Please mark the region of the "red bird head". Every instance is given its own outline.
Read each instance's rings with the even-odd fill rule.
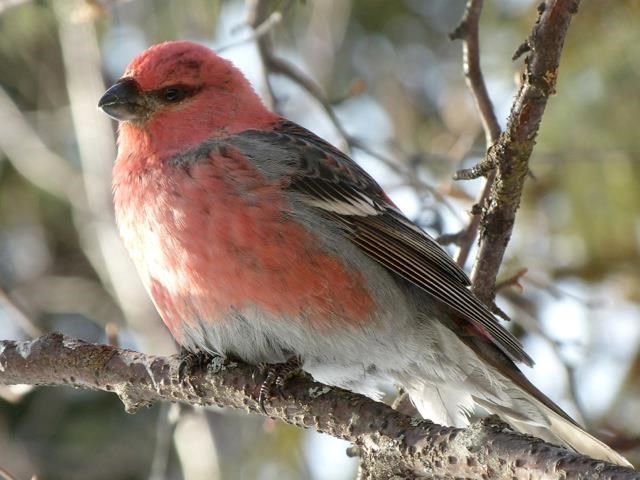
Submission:
[[[275,121],[276,115],[267,110],[243,74],[228,61],[218,56],[208,48],[188,41],[173,41],[156,45],[144,51],[131,62],[120,80],[105,92],[97,105],[109,115],[120,122],[120,142],[125,142],[132,136],[157,152],[165,152],[198,144],[209,138],[231,134],[249,128],[261,128]]]

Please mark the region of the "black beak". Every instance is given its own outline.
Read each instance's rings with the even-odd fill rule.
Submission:
[[[150,112],[138,83],[134,80],[129,78],[125,78],[120,80],[107,90],[100,99],[98,105],[106,114],[119,121],[124,121],[139,120],[145,118]]]

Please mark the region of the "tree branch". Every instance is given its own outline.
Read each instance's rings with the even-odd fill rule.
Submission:
[[[315,81],[292,63],[278,56],[274,51],[274,45],[271,37],[272,29],[264,29],[264,25],[276,25],[269,21],[277,11],[269,13],[272,6],[270,0],[247,0],[247,22],[254,30],[254,36],[264,68],[266,85],[268,90],[268,97],[266,101],[273,109],[277,104],[277,98],[272,88],[269,78],[270,74],[277,74],[289,79],[309,94],[322,108],[348,149],[361,151],[375,158],[406,180],[408,184],[419,192],[428,192],[437,201],[451,211],[453,215],[458,215],[451,203],[438,190],[404,167],[402,162],[395,161],[371,148],[368,144],[349,134],[335,112],[334,106],[322,89]],[[287,2],[281,10],[285,11],[290,8],[292,2]],[[282,18],[282,14],[277,18]]]
[[[450,35],[451,39],[461,39],[463,43],[463,68],[466,82],[476,104],[484,130],[487,149],[497,141],[500,135],[501,131],[493,106],[486,87],[480,64],[479,31],[479,22],[483,6],[483,0],[468,0],[463,17],[460,24]],[[456,257],[456,262],[463,268],[466,263],[472,246],[476,238],[481,218],[479,212],[474,212],[475,208],[471,213],[469,224],[456,236],[456,243],[459,247]],[[476,202],[479,206],[484,205],[490,193],[495,177],[495,171],[492,169],[486,173],[486,182]]]
[[[499,137],[501,130],[490,98],[484,80],[480,65],[479,36],[479,21],[483,5],[483,0],[468,0],[463,17],[460,24],[450,35],[451,39],[461,39],[463,43],[463,66],[466,82],[474,98],[479,112],[485,135],[487,145],[494,143]]]
[[[472,274],[473,292],[487,304],[492,304],[495,294],[495,282],[513,227],[516,212],[519,206],[524,182],[529,170],[529,162],[537,134],[549,96],[554,93],[560,57],[565,37],[573,14],[577,12],[579,0],[552,0],[540,5],[538,19],[526,44],[530,53],[525,60],[526,69],[521,87],[513,104],[506,128],[480,165],[471,170],[472,177],[484,174],[492,167],[496,168],[496,178],[491,187],[491,192],[484,207],[480,224],[480,244]],[[467,172],[459,172],[458,177],[463,178]]]
[[[311,428],[354,443],[367,468],[360,478],[368,479],[433,477],[563,479],[589,474],[591,479],[627,479],[638,478],[633,470],[590,459],[532,437],[514,433],[504,424],[492,418],[463,429],[443,427],[404,415],[383,404],[350,392],[318,383],[305,376],[288,381],[283,397],[274,397],[266,407],[271,417],[305,428]],[[213,405],[243,409],[252,413],[260,413],[257,395],[263,378],[253,366],[215,359],[206,367],[187,374],[179,375],[181,365],[178,357],[157,357],[110,346],[92,344],[53,333],[30,342],[0,341],[0,384],[63,385],[116,392],[129,413],[157,401],[169,401],[197,405]]]

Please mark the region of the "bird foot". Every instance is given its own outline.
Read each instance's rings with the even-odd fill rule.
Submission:
[[[191,351],[181,347],[180,351],[177,356],[179,361],[177,376],[178,382],[182,383],[199,370],[204,370],[213,361],[216,356],[202,350]]]
[[[282,398],[284,395],[283,388],[288,380],[302,373],[302,361],[299,356],[293,356],[283,363],[270,364],[264,363],[258,364],[257,371],[262,375],[266,375],[265,379],[260,386],[258,401],[260,408],[263,414],[268,415],[266,410],[265,403],[271,398],[274,387],[278,396]]]

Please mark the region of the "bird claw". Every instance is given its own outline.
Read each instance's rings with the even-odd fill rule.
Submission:
[[[198,370],[205,369],[207,365],[211,362],[214,356],[209,353],[202,350],[190,351],[182,347],[178,355],[179,364],[177,376],[179,384],[185,381]]]
[[[271,397],[275,386],[276,393],[280,398],[284,397],[284,386],[289,379],[301,373],[302,369],[302,362],[299,356],[295,356],[288,359],[286,362],[273,364],[261,363],[257,365],[257,371],[262,375],[266,374],[265,380],[261,383],[258,396],[258,401],[260,409],[264,415],[268,415],[265,404]]]

